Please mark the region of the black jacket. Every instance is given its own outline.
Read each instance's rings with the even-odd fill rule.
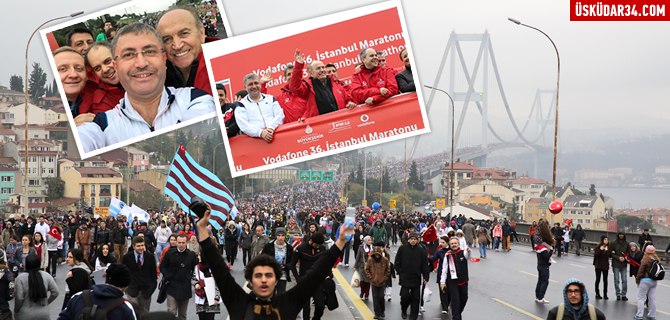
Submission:
[[[101,244],[106,244],[111,243],[111,232],[109,228],[105,228],[105,230],[100,229],[99,227],[96,233],[97,238],[96,239],[96,244],[99,246],[103,245]]]
[[[25,223],[22,227],[21,232],[21,236],[20,238],[27,234],[33,236],[35,232],[35,228],[36,224],[33,222],[29,227],[27,223]]]
[[[282,264],[283,269],[286,275],[286,278],[290,283],[291,279],[289,271],[292,271],[297,278],[295,269],[290,268],[294,252],[290,244],[286,243],[286,255],[284,264]],[[275,257],[275,241],[277,240],[273,240],[266,244],[261,253],[271,255],[269,256]]]
[[[222,256],[209,238],[200,243],[202,251],[210,265],[213,276],[220,291],[222,300],[228,311],[231,320],[241,320],[246,318],[247,312],[262,312],[252,315],[253,319],[294,319],[302,309],[304,305],[321,285],[326,277],[332,273],[331,269],[342,252],[336,245],[324,252],[311,268],[297,283],[294,287],[283,293],[275,294],[267,303],[256,299],[253,293],[246,293],[239,284],[235,282]]]
[[[0,310],[11,310],[8,302],[14,298],[14,277],[12,272],[9,268],[5,268],[0,271],[0,292],[4,293],[0,297]],[[10,283],[11,285],[11,291],[10,288]]]
[[[422,275],[424,280],[429,280],[431,268],[428,262],[427,251],[422,246],[418,244],[414,246],[407,244],[400,247],[395,257],[394,267],[400,278],[399,283],[401,286],[412,287],[417,287],[421,285],[422,281]]]
[[[157,264],[155,256],[149,252],[145,251],[143,255],[144,261],[142,265],[138,266],[135,256],[135,251],[131,250],[123,256],[122,263],[130,269],[131,275],[131,281],[126,291],[127,294],[132,297],[136,297],[140,292],[145,299],[150,299],[157,286]]]
[[[166,252],[160,266],[160,270],[164,278],[170,279],[166,292],[169,295],[178,300],[190,299],[192,295],[191,279],[196,265],[199,263],[195,253],[187,249],[180,253],[177,247],[172,247]],[[214,266],[210,262],[210,266]]]
[[[571,239],[575,241],[583,241],[586,237],[584,230],[580,227],[582,226],[578,224],[576,229],[573,231],[572,232]]]
[[[238,244],[238,240],[237,240],[239,233],[237,227],[231,230],[228,226],[224,231],[225,247],[228,248],[237,248]]]
[[[222,114],[223,116],[227,134],[228,138],[233,137],[239,134],[239,127],[236,121],[234,112],[236,103],[224,103],[221,107]]]
[[[650,234],[649,234],[645,236],[643,232],[639,237],[638,239],[638,243],[640,246],[641,250],[644,250],[645,246],[644,247],[645,241],[647,241],[652,242],[652,238]]]
[[[402,93],[409,92],[415,92],[416,89],[412,73],[411,67],[407,67],[404,71],[397,73],[395,76],[399,91]]]
[[[436,279],[438,284],[440,283],[441,273],[446,252],[450,250],[445,248],[440,247],[436,252],[429,260],[429,264],[433,265],[435,261],[439,260],[437,271]]]
[[[318,249],[314,249],[308,242],[303,241],[295,250],[294,254],[292,256],[291,264],[290,268],[294,269],[299,260],[300,264],[299,277],[305,276],[307,272],[315,263],[326,250],[324,245],[321,245]]]
[[[129,237],[130,235],[127,228],[124,227],[120,229],[118,227],[114,227],[112,230],[111,239],[112,237],[112,242],[115,244],[126,244],[126,237]]]

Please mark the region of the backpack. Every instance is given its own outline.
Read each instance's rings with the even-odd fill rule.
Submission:
[[[558,305],[556,320],[560,320],[564,319],[565,305],[566,304],[562,303]],[[597,316],[595,307],[593,305],[589,304],[588,303],[588,308],[589,318],[592,320],[597,320]]]
[[[659,262],[654,260],[648,272],[649,278],[653,280],[663,280],[664,278],[665,272],[664,268]]]
[[[98,305],[93,304],[91,300],[91,294],[90,290],[84,290],[81,295],[84,303],[84,307],[79,316],[78,320],[103,320],[107,319],[107,314],[122,304],[127,300],[122,296],[118,298],[110,303],[104,308]]]

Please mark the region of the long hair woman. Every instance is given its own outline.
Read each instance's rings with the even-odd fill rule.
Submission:
[[[596,299],[603,299],[603,296],[601,296],[599,291],[601,276],[603,280],[603,291],[604,299],[608,300],[608,282],[609,260],[611,253],[610,245],[608,237],[605,235],[601,235],[601,240],[595,249],[594,254],[594,263],[596,275],[595,285]]]
[[[536,296],[535,303],[550,303],[544,297],[548,287],[550,274],[549,272],[549,268],[551,264],[550,260],[553,253],[553,247],[555,243],[555,240],[550,231],[548,223],[544,220],[537,226],[537,232],[541,242],[535,245],[537,259],[538,281],[536,285],[536,290],[535,294]]]
[[[251,246],[253,238],[253,234],[248,223],[243,221],[242,227],[242,231],[240,234],[240,249],[242,252],[243,265],[246,267],[247,262],[251,260]]]
[[[643,315],[645,307],[645,299],[647,300],[648,306],[648,318],[655,319],[657,311],[656,308],[656,302],[655,295],[658,281],[650,278],[649,272],[654,262],[661,262],[656,253],[656,250],[653,244],[648,244],[645,248],[645,252],[640,265],[636,278],[636,283],[638,287],[637,302],[637,312],[634,319],[643,319]]]
[[[19,275],[16,280],[16,284],[15,319],[46,320],[50,319],[49,305],[54,301],[59,294],[58,288],[53,278],[47,273],[40,268],[41,262],[37,255],[33,254],[26,255],[25,264],[26,272]],[[51,295],[46,295],[48,291]]]
[[[368,236],[364,236],[363,242],[358,250],[355,261],[354,267],[354,271],[358,271],[360,282],[360,286],[361,290],[360,297],[362,299],[368,300],[369,296],[370,286],[370,280],[367,276],[365,272],[365,264],[372,253],[373,249],[372,242],[372,237]]]
[[[48,250],[46,242],[43,233],[39,231],[35,232],[33,242],[34,240],[34,247],[40,260],[40,270],[46,270],[48,266]]]
[[[67,255],[67,265],[73,268],[71,270],[66,276],[65,298],[63,302],[62,309],[66,308],[70,298],[73,295],[84,290],[90,289],[91,285],[90,275],[93,269],[85,258],[83,250],[76,248],[78,249],[72,249]]]
[[[33,254],[37,255],[36,251],[33,244],[33,239],[31,235],[27,234],[22,237],[21,242],[21,248],[17,249],[14,256],[14,260],[15,266],[18,266],[18,273],[22,273],[25,272],[25,259],[29,254]]]

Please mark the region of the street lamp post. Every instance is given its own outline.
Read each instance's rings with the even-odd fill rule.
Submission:
[[[53,21],[70,17],[78,16],[84,13],[84,11],[78,11],[66,16],[63,16],[51,19],[43,23],[34,30],[30,37],[26,46],[25,59],[26,62],[25,67],[25,84],[24,88],[25,94],[25,150],[25,168],[24,183],[25,205],[25,214],[29,214],[28,203],[28,143],[27,145],[28,137],[28,56],[29,46],[32,39],[35,34],[40,28],[49,23]]]
[[[527,27],[535,30],[541,33],[548,38],[555,50],[557,57],[557,85],[556,90],[555,123],[554,145],[553,156],[553,171],[552,194],[552,198],[555,199],[556,197],[556,181],[557,159],[557,148],[558,126],[558,110],[559,94],[560,72],[560,56],[557,48],[554,42],[546,33],[539,29],[522,23],[518,20],[512,18],[508,18],[508,20],[515,24]],[[551,222],[553,226],[554,216],[552,213]]]
[[[202,133],[197,136],[198,142],[198,149],[197,154],[198,152],[198,163],[200,163],[200,144],[202,135],[203,135],[210,132],[217,130],[217,128],[216,128],[209,130]]]
[[[449,98],[451,102],[452,106],[452,115],[451,120],[452,118],[451,129],[452,129],[451,136],[451,167],[449,180],[450,200],[450,211],[449,216],[453,218],[453,197],[454,189],[453,191],[454,185],[454,153],[454,129],[455,109],[455,105],[453,100],[450,94],[445,91],[441,89],[432,87],[427,85],[423,86],[432,90],[436,90],[445,93]]]

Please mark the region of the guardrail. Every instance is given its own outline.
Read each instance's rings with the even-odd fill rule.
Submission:
[[[595,249],[599,242],[589,241],[582,241],[580,252],[580,254],[589,256],[593,256]],[[670,265],[670,254],[666,254],[664,251],[665,247],[661,249],[657,248],[657,254],[662,264],[666,265],[666,266]],[[519,243],[531,246],[531,237],[526,233],[519,233],[517,230],[517,235],[519,240],[518,244]],[[570,241],[569,248],[569,254],[575,254],[576,250],[575,243]],[[517,226],[518,229],[518,223]]]

